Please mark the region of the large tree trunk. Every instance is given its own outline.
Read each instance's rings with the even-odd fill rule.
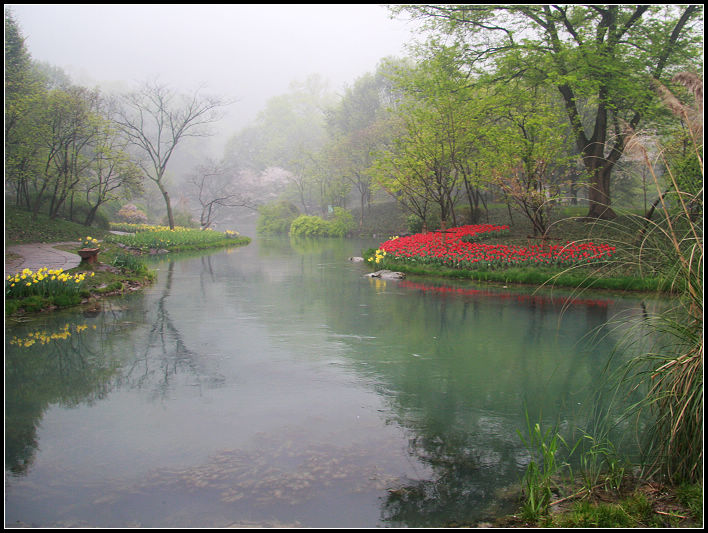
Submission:
[[[610,162],[606,162],[594,168],[588,168],[591,172],[591,181],[589,185],[588,192],[589,208],[587,217],[591,218],[609,220],[616,218],[616,214],[611,207],[610,182],[611,171],[613,166]]]

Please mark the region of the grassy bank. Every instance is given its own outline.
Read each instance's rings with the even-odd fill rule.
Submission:
[[[106,237],[106,241],[117,244],[125,248],[138,253],[147,253],[159,250],[170,252],[180,252],[213,248],[244,245],[250,243],[250,238],[242,236],[232,231],[219,232],[211,230],[202,230],[180,227],[171,228],[160,226],[154,226],[142,224],[111,224],[113,230],[122,232],[125,234],[111,234]]]
[[[107,230],[95,227],[88,228],[80,224],[60,219],[51,219],[42,213],[34,215],[28,211],[8,206],[5,212],[5,245],[10,246],[16,244],[66,242],[77,242],[88,234],[101,240],[111,233]]]
[[[670,280],[657,277],[614,276],[603,275],[596,270],[584,268],[570,269],[527,267],[513,267],[496,270],[482,268],[471,270],[429,266],[412,265],[402,261],[387,259],[376,265],[376,269],[386,269],[399,271],[407,274],[448,279],[454,279],[522,285],[611,290],[650,292],[658,292],[670,289]],[[375,249],[369,249],[364,252],[365,261],[375,256]]]
[[[497,520],[494,526],[507,528],[530,527],[559,528],[703,528],[703,497],[701,484],[686,484],[678,486],[670,486],[627,478],[621,490],[596,490],[591,494],[581,494],[567,499],[559,498],[552,502],[550,512],[534,519],[525,518],[522,513]]]

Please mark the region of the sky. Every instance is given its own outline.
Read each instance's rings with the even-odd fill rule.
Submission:
[[[251,122],[270,97],[286,93],[292,81],[301,81],[316,72],[328,80],[331,89],[337,91],[367,72],[373,72],[381,59],[387,56],[405,57],[405,44],[412,39],[410,22],[391,19],[387,8],[376,4],[327,5],[301,4],[280,5],[274,4],[218,5],[176,4],[159,5],[9,4],[33,59],[47,62],[66,71],[77,84],[127,90],[145,81],[156,80],[187,93],[203,86],[205,91],[234,101],[228,112],[230,123],[242,127]]]

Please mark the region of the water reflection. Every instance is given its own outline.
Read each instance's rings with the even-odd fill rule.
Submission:
[[[515,431],[525,426],[524,410],[567,427],[588,422],[582,405],[600,378],[617,333],[610,330],[599,341],[588,334],[619,312],[642,313],[638,305],[601,297],[572,304],[562,295],[477,287],[470,283],[391,282],[363,277],[367,267],[346,260],[372,244],[340,241],[290,243],[273,239],[231,251],[156,260],[160,278],[155,287],[117,301],[91,318],[78,313],[43,319],[58,332],[68,323],[71,338],[25,348],[6,340],[6,469],[15,474],[6,497],[7,521],[34,521],[34,525],[81,524],[93,526],[210,527],[283,524],[316,527],[439,526],[455,521],[470,523],[510,509],[506,490],[519,480],[529,458]],[[14,326],[8,338],[28,339],[40,326]],[[61,496],[49,487],[61,487]]]
[[[182,334],[177,328],[170,315],[168,303],[173,284],[174,262],[169,262],[162,272],[165,277],[164,285],[156,302],[153,314],[147,315],[151,321],[144,347],[135,352],[135,357],[122,374],[119,381],[120,386],[141,389],[147,387],[152,388],[154,397],[165,398],[169,393],[177,376],[182,373],[199,376],[203,373],[198,356],[187,347]]]
[[[91,405],[107,396],[113,388],[113,383],[120,370],[121,362],[104,355],[101,341],[118,329],[117,324],[107,328],[105,321],[85,320],[72,323],[62,322],[62,317],[40,324],[14,328],[13,335],[6,335],[5,366],[5,466],[14,475],[26,474],[32,463],[38,446],[36,434],[44,413],[49,406],[55,404],[69,408],[81,405]],[[80,315],[65,318],[69,320],[82,319]]]

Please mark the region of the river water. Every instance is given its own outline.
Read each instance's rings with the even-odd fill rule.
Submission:
[[[291,243],[288,239],[256,239],[249,246],[199,255],[163,258],[151,266],[159,271],[157,283],[146,290],[107,302],[102,311],[61,312],[6,326],[6,457],[5,526],[86,527],[215,527],[238,526],[349,527],[426,527],[485,521],[516,509],[515,490],[530,459],[517,431],[525,432],[527,415],[567,428],[588,423],[586,408],[622,328],[596,334],[605,322],[641,313],[645,301],[585,293],[569,304],[561,291],[544,292],[413,278],[391,282],[365,277],[368,267],[347,260],[378,241],[333,240]]]

